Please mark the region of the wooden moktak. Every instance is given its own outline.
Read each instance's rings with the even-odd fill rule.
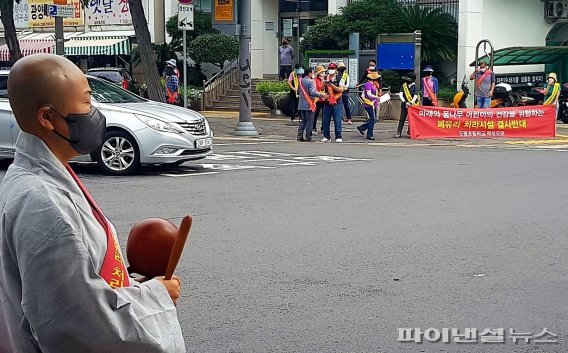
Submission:
[[[146,277],[147,279],[159,276],[165,276],[165,280],[171,278],[180,258],[192,224],[192,216],[185,216],[182,221],[179,229],[172,223],[164,219],[156,218],[150,218],[142,220],[134,225],[129,234],[126,251],[127,258],[130,265],[129,271]]]

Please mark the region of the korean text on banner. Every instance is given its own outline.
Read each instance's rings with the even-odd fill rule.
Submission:
[[[434,107],[410,107],[408,111],[411,137],[413,139],[460,138],[544,138],[555,137],[556,107],[549,104],[549,106],[532,106],[486,109],[465,109]]]
[[[29,13],[28,18],[29,28],[55,27],[55,18],[43,14],[43,6],[53,4],[53,0],[28,0],[28,7]],[[63,26],[83,26],[84,24],[83,12],[81,6],[80,0],[73,0],[68,2],[68,4],[73,6],[75,10],[74,17],[63,18]]]
[[[88,0],[86,9],[85,10],[86,21],[87,25],[119,25],[130,24],[132,23],[128,0]]]

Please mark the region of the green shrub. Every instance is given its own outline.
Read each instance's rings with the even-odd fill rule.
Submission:
[[[451,86],[440,86],[439,89],[438,93],[437,98],[452,101],[454,96],[457,92],[455,87]]]
[[[402,84],[401,74],[395,71],[389,70],[385,70],[381,72],[382,79],[381,77],[382,85],[384,87],[390,87],[390,91],[394,93],[400,92],[399,91]]]
[[[256,88],[258,92],[262,94],[279,93],[285,92],[285,93],[289,92],[290,88],[287,82],[288,81],[260,81],[259,83],[258,81]]]

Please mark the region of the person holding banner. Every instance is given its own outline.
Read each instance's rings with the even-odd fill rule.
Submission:
[[[304,69],[304,76],[299,83],[300,91],[298,109],[300,113],[300,124],[297,136],[297,141],[302,142],[312,142],[312,134],[314,122],[314,114],[316,110],[316,104],[313,98],[328,98],[327,94],[318,92],[316,89],[313,79],[313,69],[311,67]],[[304,137],[304,131],[305,133],[305,140]]]
[[[487,63],[484,61],[480,61],[478,69],[470,75],[470,79],[475,81],[475,94],[477,102],[477,109],[486,109],[490,108],[491,98],[492,97],[496,82],[495,75],[492,70],[487,67]]]
[[[422,80],[422,106],[438,106],[437,98],[438,90],[438,81],[433,75],[434,70],[433,70],[432,66],[428,65],[423,70],[425,76]]]
[[[557,75],[554,73],[550,73],[547,78],[547,82],[544,86],[544,105],[554,105],[556,108],[557,117],[558,115],[559,106],[558,102],[560,94],[561,86],[557,81]]]
[[[331,140],[330,127],[332,117],[334,121],[335,134],[336,142],[340,143],[343,142],[342,137],[342,109],[343,111],[342,94],[345,88],[345,87],[341,85],[341,79],[337,74],[338,64],[331,62],[328,67],[328,75],[325,81],[327,92],[329,96],[324,105],[323,124],[323,135],[322,142],[327,142]]]
[[[380,86],[378,82],[381,76],[376,72],[370,72],[367,76],[367,81],[364,86],[363,91],[361,95],[365,110],[368,116],[368,120],[363,124],[357,127],[357,129],[361,135],[365,135],[365,130],[367,133],[366,140],[375,140],[373,132],[376,121],[377,112],[379,107],[380,97],[382,93]]]
[[[21,131],[17,139],[14,162],[8,169],[0,186],[0,352],[34,353],[43,352],[74,353],[120,352],[125,353],[182,353],[186,351],[175,305],[180,295],[180,281],[177,277],[167,280],[163,277],[152,278],[142,283],[130,278],[122,256],[115,229],[68,163],[71,159],[98,149],[104,143],[106,124],[105,116],[91,103],[91,89],[83,72],[65,57],[48,54],[34,54],[18,60],[12,68],[8,81],[9,102]]]
[[[415,85],[416,76],[413,71],[402,77],[403,83],[401,91],[399,95],[401,99],[401,111],[400,118],[395,138],[401,138],[403,128],[408,115],[408,109],[409,107],[418,105],[419,97],[416,93],[416,83]],[[410,127],[409,125],[407,133],[410,137]]]

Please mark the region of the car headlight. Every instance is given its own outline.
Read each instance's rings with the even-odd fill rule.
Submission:
[[[155,118],[145,117],[147,116],[136,115],[136,117],[147,125],[151,128],[157,131],[162,132],[175,133],[180,134],[185,132],[179,129],[175,126],[174,125]]]

